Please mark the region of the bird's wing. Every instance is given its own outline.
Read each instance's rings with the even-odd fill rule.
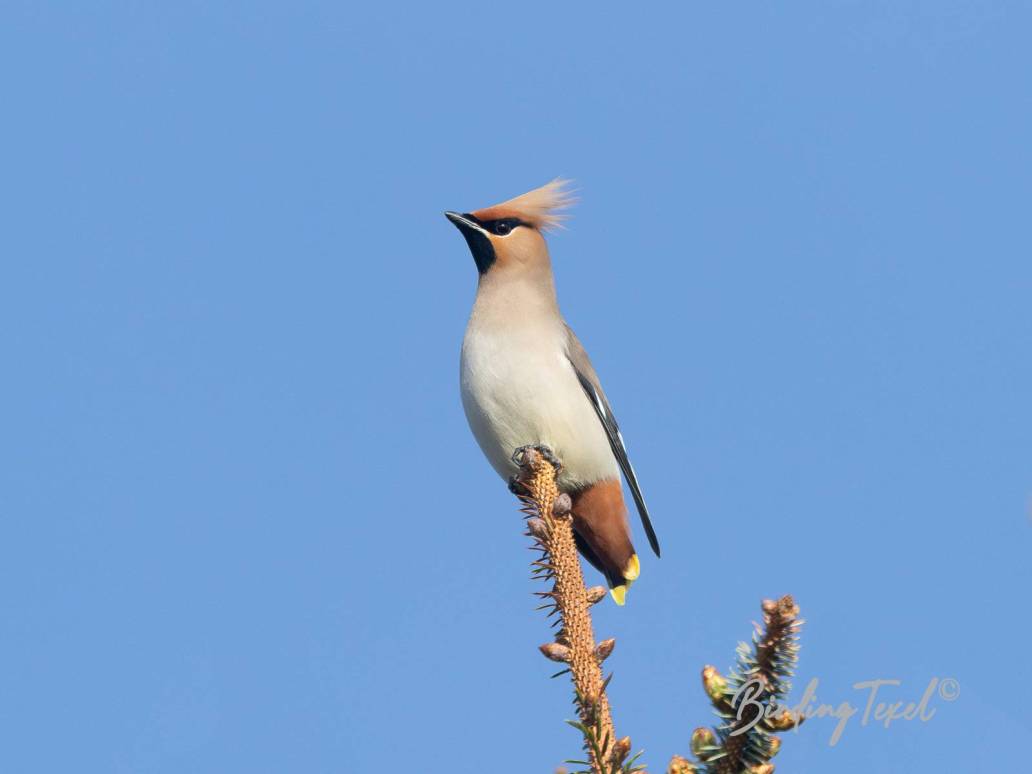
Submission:
[[[564,323],[566,335],[566,354],[587,397],[591,402],[606,432],[611,448],[629,486],[650,544],[657,557],[660,555],[660,548],[634,469],[629,460],[625,444],[617,422],[602,388],[597,375],[585,350],[573,331]]]

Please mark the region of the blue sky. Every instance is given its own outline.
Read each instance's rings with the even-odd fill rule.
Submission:
[[[593,356],[623,428],[665,548],[662,561],[647,557],[625,608],[598,607],[597,633],[617,637],[611,693],[618,732],[631,735],[655,773],[711,718],[697,676],[704,663],[727,667],[765,597],[794,593],[807,620],[795,697],[815,677],[821,702],[864,704],[861,680],[901,679],[887,700],[917,700],[932,677],[956,679],[962,693],[925,723],[851,724],[831,748],[832,721],[815,719],[784,741],[778,771],[995,772],[1023,767],[1032,732],[1026,701],[1032,483],[1032,267],[1028,219],[1032,182],[1027,5],[942,1],[599,8],[530,4],[491,11],[467,4],[8,3],[0,13],[2,280],[0,284],[0,547],[0,770],[16,772],[548,771],[578,751],[567,688],[535,649],[548,635],[532,596],[518,511],[469,436],[457,394],[458,349],[476,284],[472,259],[442,210],[483,207],[563,175],[576,179],[582,198],[568,229],[550,240],[563,310]]]

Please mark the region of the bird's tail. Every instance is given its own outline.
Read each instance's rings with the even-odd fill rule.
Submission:
[[[585,559],[605,575],[613,599],[619,606],[624,604],[627,590],[640,574],[640,564],[632,543],[626,512],[619,481],[603,481],[595,484],[573,495],[573,523],[577,547]]]
[[[606,575],[611,597],[617,605],[622,606],[625,604],[626,592],[637,578],[640,572],[640,565],[637,554],[632,554],[631,558],[624,570],[622,578],[614,579],[608,572]]]
[[[599,558],[585,539],[579,532],[575,531],[574,535],[577,548],[580,553],[588,562],[605,576],[611,597],[617,605],[621,606],[625,604],[627,592],[640,573],[640,563],[636,553],[632,553],[631,557],[623,571],[616,572]]]

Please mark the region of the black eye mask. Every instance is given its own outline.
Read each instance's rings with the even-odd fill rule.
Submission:
[[[476,223],[487,231],[498,236],[504,236],[510,233],[518,227],[523,226],[530,226],[518,218],[511,217],[507,218],[488,220],[481,220],[469,214],[464,214],[465,217]]]
[[[464,213],[460,219],[456,217],[451,218],[463,235],[471,251],[479,273],[484,274],[490,269],[497,259],[493,244],[487,234],[491,234],[504,237],[520,226],[533,227],[518,218],[504,218],[488,220],[482,220],[469,213]],[[471,224],[479,228],[474,228]]]

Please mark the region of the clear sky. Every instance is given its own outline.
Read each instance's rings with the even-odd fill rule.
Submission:
[[[568,687],[536,650],[549,634],[535,606],[517,507],[471,440],[458,398],[458,350],[477,279],[467,248],[441,211],[486,206],[563,175],[576,179],[581,199],[567,230],[550,239],[562,306],[593,358],[621,423],[665,549],[662,561],[647,555],[626,607],[598,606],[596,632],[617,638],[611,693],[618,732],[631,735],[655,773],[711,718],[697,675],[706,662],[727,668],[765,597],[794,593],[807,620],[795,697],[815,677],[819,701],[865,707],[862,680],[901,679],[878,699],[917,701],[931,678],[954,678],[961,693],[926,722],[850,722],[837,746],[828,745],[835,721],[815,719],[787,739],[776,764],[781,772],[990,772],[1027,767],[1032,721],[1027,701],[1032,480],[1031,12],[1026,4],[935,1],[626,6],[333,3],[5,3],[0,13],[0,357],[0,770],[7,772],[545,772],[579,751]]]

